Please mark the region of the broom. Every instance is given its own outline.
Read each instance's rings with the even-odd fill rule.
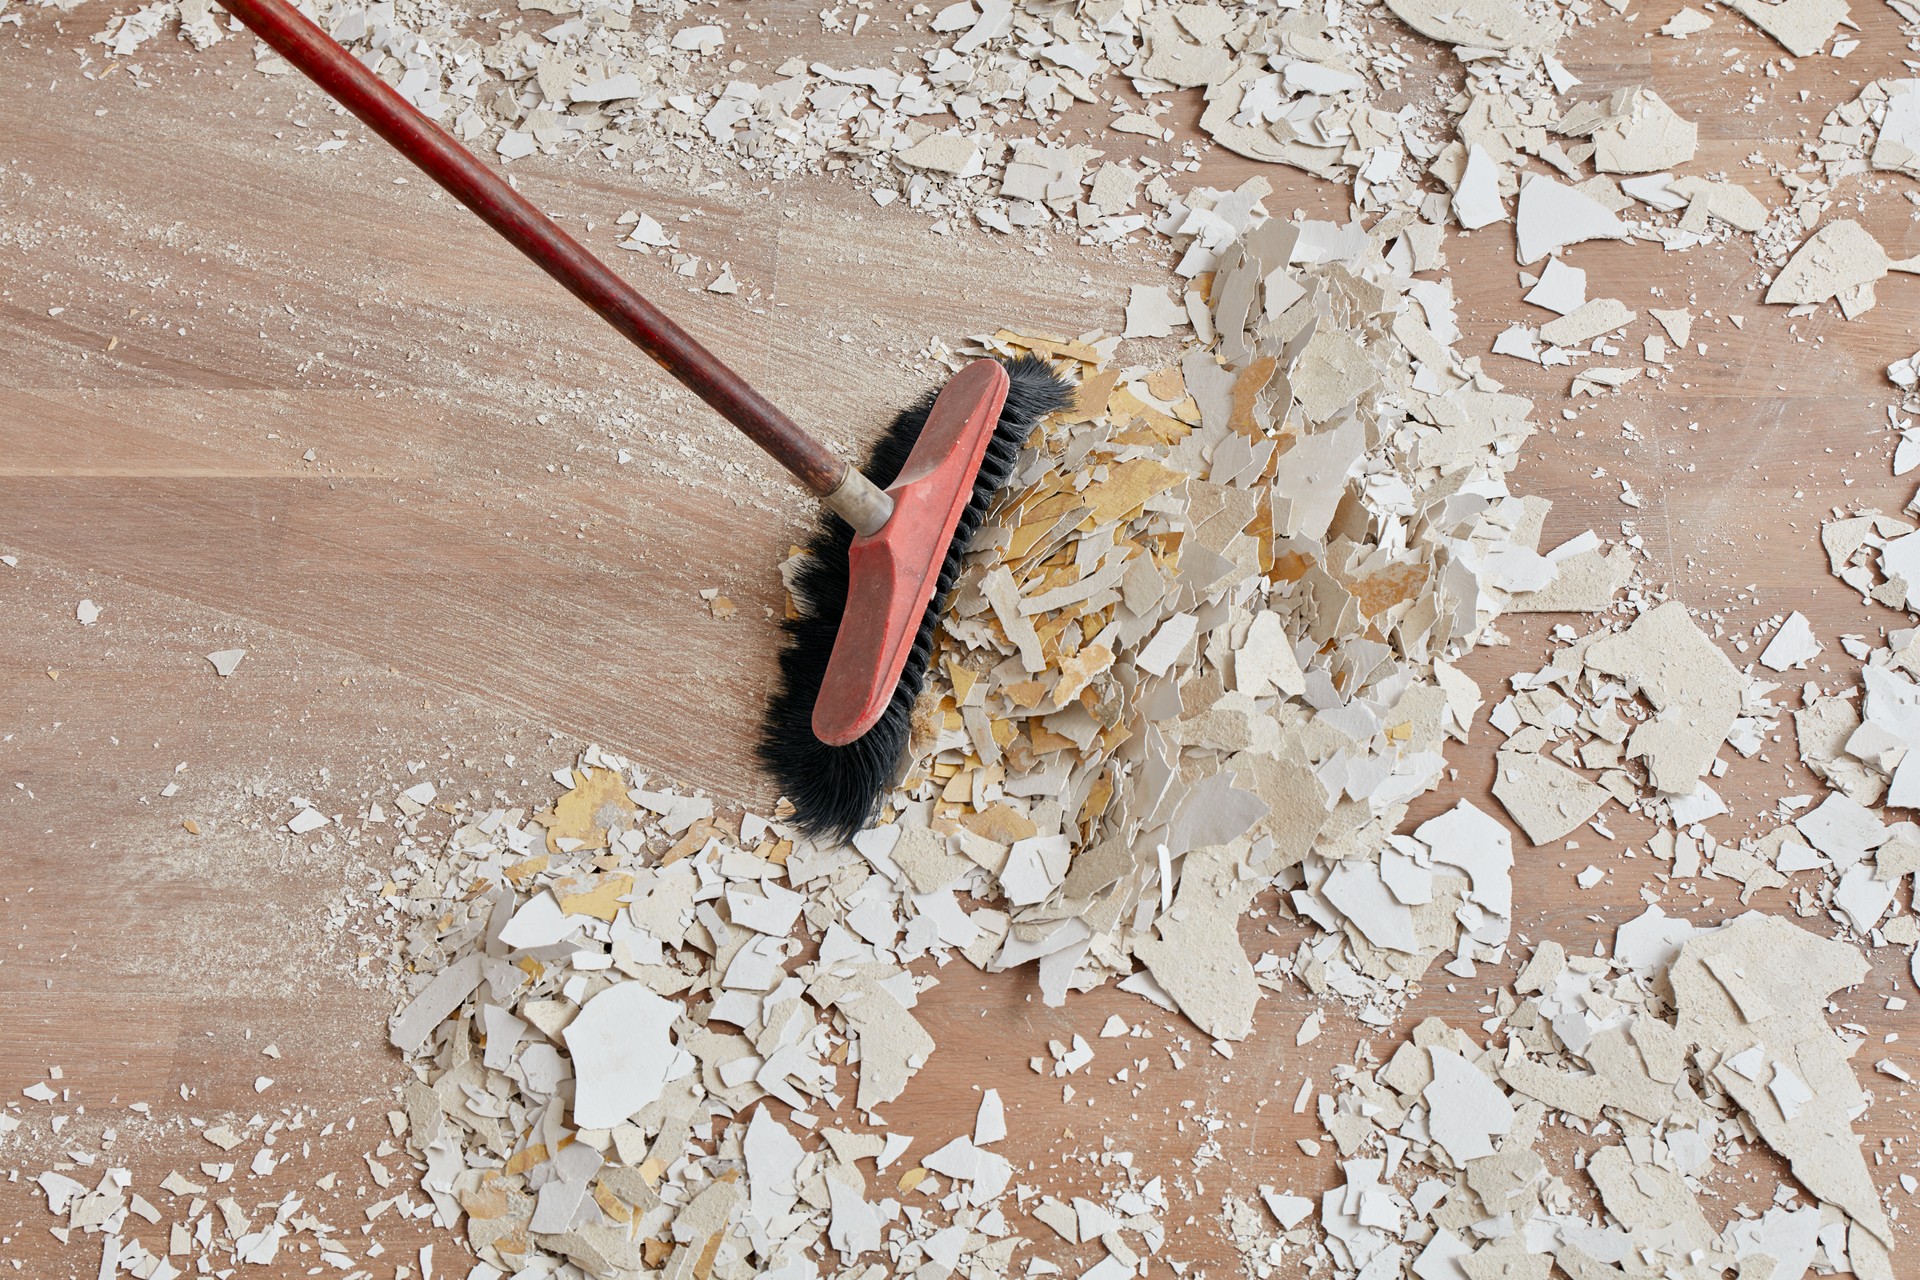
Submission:
[[[864,734],[837,745],[814,733],[830,665],[827,655],[838,656],[848,603],[857,591],[856,536],[846,522],[829,513],[805,548],[793,581],[797,615],[784,623],[789,642],[780,657],[780,682],[770,702],[758,753],[795,807],[795,821],[817,837],[847,839],[867,823],[909,742],[913,704],[922,690],[946,597],[959,573],[967,547],[995,499],[1010,480],[1022,446],[1037,422],[1068,405],[1072,391],[1042,360],[1029,356],[1005,364],[1008,390],[963,511],[945,545],[931,601],[920,611],[907,658],[880,714]],[[939,400],[930,392],[915,406],[898,414],[872,449],[864,473],[877,484],[894,485]]]
[[[863,470],[842,462],[381,79],[284,0],[221,0],[224,8],[784,466],[826,509],[796,582],[798,617],[788,621],[778,685],[768,704],[757,753],[792,802],[798,827],[819,838],[848,838],[870,819],[909,742],[911,708],[925,681],[937,623],[969,542],[1010,474],[1032,427],[1071,400],[1070,387],[1038,359],[976,361],[892,421]]]

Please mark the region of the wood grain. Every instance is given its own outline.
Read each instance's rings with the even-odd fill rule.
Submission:
[[[466,215],[362,135],[330,156],[295,150],[343,123],[298,84],[238,75],[243,54],[149,45],[143,81],[81,78],[74,52],[105,14],[29,9],[0,62],[0,550],[20,556],[0,588],[0,1099],[62,1066],[74,1119],[56,1142],[37,1124],[0,1143],[0,1167],[29,1176],[117,1130],[111,1153],[145,1187],[212,1154],[182,1120],[306,1108],[310,1126],[357,1120],[245,1194],[272,1195],[338,1169],[341,1191],[311,1203],[357,1236],[373,1189],[364,1166],[401,1067],[384,1043],[385,997],[350,981],[357,941],[322,937],[328,904],[378,878],[385,852],[275,834],[292,794],[347,812],[422,775],[455,792],[536,801],[580,744],[595,740],[729,800],[771,802],[749,750],[772,661],[779,558],[813,518],[807,503],[744,442]],[[1514,488],[1553,499],[1546,541],[1630,522],[1646,548],[1646,576],[1737,634],[1797,607],[1829,646],[1820,682],[1848,679],[1837,636],[1908,625],[1828,578],[1816,533],[1829,507],[1899,509],[1911,494],[1888,475],[1881,367],[1912,350],[1916,281],[1889,279],[1877,310],[1855,324],[1763,308],[1750,253],[1738,242],[1679,255],[1644,244],[1580,246],[1591,295],[1694,310],[1699,343],[1668,380],[1560,414],[1570,374],[1487,356],[1487,369],[1541,406]],[[936,376],[926,344],[1005,324],[1061,332],[1118,327],[1125,284],[1162,279],[1164,250],[1050,244],[1043,256],[982,233],[934,234],[925,218],[830,181],[708,174],[702,195],[597,164],[525,161],[513,169],[523,191],[606,254],[623,209],[676,218],[687,249],[731,266],[744,288],[730,299],[691,290],[651,256],[616,264],[804,423],[850,453]],[[1169,1179],[1173,1254],[1233,1274],[1215,1218],[1223,1195],[1267,1184],[1317,1195],[1335,1172],[1294,1145],[1318,1127],[1290,1107],[1304,1077],[1324,1088],[1361,1041],[1396,1042],[1337,1015],[1312,1045],[1294,1048],[1305,996],[1269,996],[1233,1061],[1214,1056],[1189,1026],[1109,991],[1044,1009],[1029,973],[986,978],[953,965],[922,1007],[941,1050],[890,1117],[925,1143],[969,1127],[982,1081],[1002,1089],[1027,1181],[1074,1190],[1113,1180],[1086,1159],[1108,1142]],[[1778,51],[1724,10],[1709,34],[1681,43],[1651,36],[1677,2],[1572,38],[1564,60],[1595,91],[1648,82],[1703,131],[1696,172],[1726,170],[1778,204],[1784,189],[1748,156],[1790,168],[1821,117],[1905,52],[1890,13],[1857,11],[1865,42],[1849,60],[1807,59],[1776,79],[1753,74]],[[1619,845],[1519,849],[1516,930],[1588,950],[1641,908],[1646,825],[1613,811]],[[1520,315],[1510,227],[1447,240],[1468,352]],[[0,1175],[0,1267],[38,1277],[94,1275],[98,1248],[59,1245],[37,1195]],[[1786,726],[1758,761],[1735,761],[1721,789],[1737,811],[1712,827],[1724,839],[1757,825],[1778,795],[1812,791]],[[1837,1002],[1874,1040],[1858,1057],[1911,1060],[1920,1021],[1883,1005],[1911,992],[1903,956],[1881,951],[1872,980]],[[1194,180],[1224,186],[1264,176],[1274,209],[1343,216],[1340,190],[1209,150]],[[1478,650],[1466,667],[1486,688],[1544,661],[1552,617],[1503,621],[1511,645]],[[1879,1181],[1912,1167],[1913,1098],[1879,1079],[1861,1132],[1893,1144]],[[1428,983],[1410,1014],[1478,1024],[1503,973]],[[1920,251],[1905,182],[1880,182],[1859,216],[1896,257]],[[388,1215],[370,1227],[387,1267],[434,1241],[441,1272],[464,1273],[458,1241]],[[1078,1032],[1099,1052],[1072,1103],[1026,1060]],[[810,8],[775,0],[760,39],[771,62],[822,40]],[[1488,793],[1490,745],[1458,752],[1458,780],[1418,804],[1416,818]],[[1665,907],[1711,923],[1738,909],[1724,882],[1666,894]],[[1249,950],[1292,951],[1299,926],[1257,914],[1244,927]],[[1155,1039],[1126,1051],[1093,1037],[1110,1012],[1151,1025]],[[845,66],[903,42],[885,21],[832,53]],[[1709,1194],[1758,1205],[1771,1187],[1720,1174]],[[708,617],[697,593],[712,586],[741,605],[731,622]],[[237,676],[215,679],[204,653],[246,647]],[[1612,874],[1584,894],[1571,881],[1589,861]],[[1449,91],[1439,75],[1408,79],[1406,97]],[[1172,118],[1190,139],[1200,104],[1184,98]],[[1105,1081],[1136,1056],[1138,1093]],[[73,621],[83,595],[105,610],[94,628]],[[1146,144],[1101,134],[1111,159]],[[305,1274],[298,1257],[258,1274]]]

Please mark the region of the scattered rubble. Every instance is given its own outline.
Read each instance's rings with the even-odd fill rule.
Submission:
[[[1404,32],[1316,5],[1270,12],[1202,4],[1049,10],[975,0],[920,11],[904,64],[850,69],[796,57],[769,71],[726,58],[745,13],[704,24],[642,4],[524,3],[535,24],[332,0],[314,13],[430,116],[505,163],[541,153],[647,172],[724,160],[758,178],[831,171],[954,229],[1168,241],[1174,277],[1132,289],[1122,335],[984,334],[950,356],[1037,354],[1078,379],[1076,404],[1040,430],[963,571],[916,718],[911,763],[880,824],[845,845],[819,845],[589,748],[549,809],[467,808],[444,845],[401,835],[395,875],[371,895],[401,1003],[388,1029],[409,1070],[393,1118],[426,1197],[385,1202],[466,1234],[476,1277],[621,1276],[1050,1275],[1055,1240],[1105,1251],[1087,1275],[1116,1280],[1162,1259],[1172,1202],[1163,1178],[1115,1159],[1102,1202],[1028,1185],[1005,1155],[1006,1107],[989,1087],[963,1133],[896,1132],[888,1115],[938,1048],[913,1011],[948,963],[991,974],[1033,964],[1046,1005],[1109,982],[1188,1019],[1228,1059],[1275,990],[1301,990],[1387,1030],[1435,968],[1459,981],[1515,959],[1514,837],[1468,800],[1403,832],[1410,804],[1445,780],[1445,748],[1483,720],[1502,736],[1492,795],[1535,852],[1626,810],[1648,821],[1646,895],[1727,879],[1742,902],[1776,889],[1850,942],[1750,912],[1704,928],[1651,907],[1590,958],[1542,941],[1475,1037],[1433,1019],[1314,1099],[1345,1179],[1319,1199],[1269,1187],[1228,1191],[1221,1219],[1253,1276],[1308,1265],[1365,1280],[1727,1273],[1784,1280],[1812,1266],[1892,1278],[1893,1227],[1851,1126],[1867,1105],[1826,1000],[1865,975],[1861,947],[1920,946],[1905,886],[1920,870],[1920,830],[1877,809],[1920,804],[1920,628],[1858,646],[1860,687],[1806,672],[1826,649],[1803,614],[1788,614],[1743,669],[1684,605],[1634,581],[1635,549],[1585,534],[1542,552],[1547,504],[1507,490],[1535,411],[1467,353],[1443,266],[1446,237],[1513,222],[1525,301],[1555,318],[1508,328],[1492,353],[1550,366],[1617,352],[1635,305],[1588,292],[1567,251],[1600,239],[1677,251],[1748,235],[1773,304],[1862,315],[1898,262],[1834,200],[1835,185],[1865,171],[1920,176],[1920,80],[1876,80],[1828,117],[1780,208],[1724,173],[1693,173],[1699,130],[1643,85],[1583,99],[1555,49],[1571,24],[1610,20],[1576,6],[1388,0],[1400,23],[1453,49],[1459,93],[1397,110]],[[284,1246],[361,1276],[338,1233],[287,1195],[268,1220],[176,1173],[161,1209],[115,1170],[40,1174],[49,1210],[101,1245],[101,1272],[152,1280],[272,1261]],[[1227,150],[1349,185],[1353,222],[1272,217],[1264,178],[1213,190],[1170,150],[1120,164],[1051,130],[1109,80],[1130,82],[1140,105],[1113,103],[1110,130],[1164,143],[1174,93],[1198,91],[1201,130]],[[1717,840],[1723,747],[1754,756],[1786,721],[1765,671],[1810,680],[1793,720],[1800,759],[1833,793],[1784,799],[1767,835]],[[1821,526],[1833,573],[1879,605],[1920,613],[1920,524],[1866,510]],[[1590,616],[1506,693],[1482,691],[1456,664],[1509,612]],[[95,34],[99,56],[125,60],[170,29],[202,50],[237,34],[204,0],[156,0]],[[1844,49],[1842,0],[1736,0],[1732,8],[1798,58]],[[1690,348],[1694,310],[1646,307],[1645,364],[1579,367],[1570,394],[1611,394]],[[723,295],[742,289],[731,265],[692,259],[668,224],[631,210],[616,241]],[[1761,1144],[1791,1168],[1758,1212],[1701,1194],[1699,1175]],[[1250,955],[1240,925],[1254,912],[1299,926],[1298,946]],[[1077,1036],[1034,1064],[1065,1079],[1102,1053]],[[262,1125],[207,1127],[218,1170]],[[1684,7],[1658,31],[1688,40],[1726,17]],[[300,800],[283,829],[312,837],[336,821]],[[1633,871],[1572,863],[1580,890]],[[435,799],[424,783],[391,801],[408,818]],[[1920,465],[1905,409],[1895,467]],[[1920,385],[1911,360],[1889,370],[1897,389]],[[205,655],[224,678],[247,652]],[[1122,360],[1123,339],[1162,344]]]

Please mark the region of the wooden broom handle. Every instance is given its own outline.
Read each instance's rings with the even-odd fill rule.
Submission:
[[[511,186],[285,0],[220,0],[222,6],[397,150],[771,455],[817,496],[830,499],[849,479],[862,477],[789,418]]]

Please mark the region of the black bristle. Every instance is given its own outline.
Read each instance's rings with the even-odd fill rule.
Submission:
[[[908,746],[913,706],[925,682],[939,619],[973,537],[998,495],[1010,480],[1023,445],[1040,420],[1072,402],[1072,388],[1041,359],[1027,356],[1004,362],[1011,385],[972,491],[945,557],[936,588],[889,706],[875,726],[855,742],[837,748],[823,743],[811,732],[812,713],[849,593],[848,551],[854,531],[838,517],[827,511],[797,567],[792,590],[799,615],[784,623],[788,639],[780,658],[777,684],[768,704],[758,754],[795,808],[793,823],[816,838],[848,839],[868,823]],[[875,444],[863,473],[883,488],[892,483],[904,465],[937,397],[931,392],[897,416]]]

